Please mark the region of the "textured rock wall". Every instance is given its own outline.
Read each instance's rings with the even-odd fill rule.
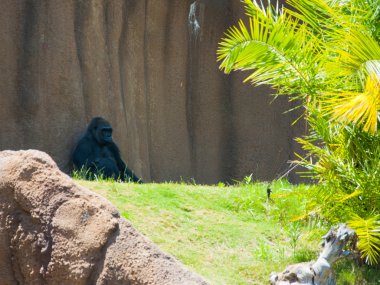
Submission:
[[[290,124],[297,114],[281,114],[290,107],[284,97],[270,104],[269,89],[242,85],[243,74],[225,75],[219,71],[216,61],[217,44],[227,27],[245,15],[239,0],[16,0],[1,0],[0,18],[0,64],[2,71],[0,75],[0,120],[0,149],[19,149],[34,148],[48,152],[65,172],[70,170],[70,156],[76,142],[92,117],[100,115],[108,119],[115,129],[115,138],[128,165],[146,181],[176,180],[194,178],[197,182],[212,183],[253,173],[258,179],[273,179],[287,167],[286,161],[292,156],[294,149],[293,136],[303,131],[301,126],[291,128]]]

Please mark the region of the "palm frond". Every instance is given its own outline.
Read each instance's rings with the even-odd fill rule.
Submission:
[[[378,119],[378,115],[380,108],[380,61],[369,61],[364,64],[365,68],[361,70],[361,77],[366,77],[366,81],[362,92],[350,91],[338,91],[334,93],[323,93],[328,99],[324,99],[325,103],[323,110],[327,113],[331,115],[332,120],[347,124],[356,124],[363,127],[363,130],[369,132],[374,133],[377,131]]]
[[[342,196],[341,194],[341,197],[337,197],[337,202],[342,203],[346,201],[347,200],[355,198],[361,195],[364,192],[360,189],[356,189],[355,191],[349,194],[345,194],[345,192]]]
[[[356,215],[355,214],[351,221],[348,222],[349,227],[355,230],[358,236],[359,240],[358,244],[358,248],[366,262],[371,265],[378,264],[380,260],[380,214],[367,219],[364,219]]]
[[[378,21],[379,9],[380,0],[353,0],[349,1],[345,0],[288,0],[287,2],[293,7],[289,11],[292,15],[322,34],[326,37],[327,36],[326,32],[335,32],[337,29],[345,27],[349,23],[354,24],[358,24],[370,27]]]
[[[340,30],[335,36],[335,40],[330,42],[328,47],[331,54],[336,56],[325,66],[334,81],[334,73],[340,76],[344,76],[348,77],[352,75],[360,76],[362,72],[366,70],[368,62],[376,61],[380,61],[380,44],[373,38],[365,27],[355,25],[346,30]]]
[[[276,19],[278,15],[280,15],[282,8],[283,10],[282,4],[281,7],[278,1],[277,2],[276,0],[275,5],[272,5],[270,0],[267,0],[267,5],[264,5],[263,1],[261,0],[260,1],[254,0],[241,0],[245,5],[246,14],[251,17],[253,17],[261,14],[264,16],[272,16],[274,20]]]
[[[219,45],[218,53],[218,60],[221,61],[220,68],[227,73],[233,70],[255,70],[246,80],[250,81],[254,84],[268,84],[278,88],[286,88],[286,92],[290,90],[294,93],[302,93],[302,88],[311,93],[314,77],[317,72],[319,56],[319,40],[311,35],[306,28],[297,21],[284,12],[275,19],[269,14],[264,15],[263,13],[252,16],[249,20],[249,27],[246,27],[241,20],[237,26],[233,26],[227,31],[226,36]]]
[[[288,0],[287,2],[292,8],[291,10],[287,10],[287,12],[307,25],[313,28],[313,30],[323,34],[326,30],[337,26],[340,21],[341,23],[342,14],[338,10],[334,8],[337,4],[336,1],[314,0],[305,0],[301,1],[297,0]]]

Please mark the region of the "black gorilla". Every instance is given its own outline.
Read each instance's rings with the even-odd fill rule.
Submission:
[[[95,174],[102,174],[104,177],[109,178],[121,179],[123,181],[132,181],[141,183],[141,181],[126,165],[121,158],[119,150],[117,146],[112,139],[112,128],[109,122],[100,117],[94,117],[90,123],[84,136],[80,140],[73,153],[73,162],[76,169],[83,169],[88,171],[88,178],[93,178]]]

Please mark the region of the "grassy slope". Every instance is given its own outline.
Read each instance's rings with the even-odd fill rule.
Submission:
[[[307,186],[299,186],[295,187],[283,182],[277,182],[271,186],[273,190],[273,202],[266,202],[267,184],[259,183],[236,187],[197,186],[178,184],[123,184],[112,182],[98,182],[78,181],[83,185],[106,197],[118,208],[123,216],[132,222],[137,229],[156,243],[159,247],[175,256],[190,268],[203,276],[213,284],[267,284],[270,272],[281,271],[289,264],[312,259],[317,255],[320,238],[327,229],[317,223],[305,224],[288,222],[292,217],[303,214]],[[345,280],[353,280],[355,274],[346,274]],[[354,284],[343,281],[339,284]]]

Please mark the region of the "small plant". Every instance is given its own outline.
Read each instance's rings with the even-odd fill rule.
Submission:
[[[291,223],[287,230],[287,234],[288,234],[290,240],[290,244],[293,251],[293,255],[295,255],[296,247],[297,247],[297,243],[301,235],[301,227],[299,222],[295,222]]]
[[[240,186],[245,186],[252,185],[254,183],[253,178],[253,173],[250,173],[252,174],[246,176],[241,180],[232,179],[233,183]]]
[[[251,175],[246,176],[243,178],[243,182],[245,185],[249,185],[253,183],[253,177],[252,179],[253,173],[249,174]]]
[[[81,169],[74,169],[71,174],[71,177],[78,180],[87,180],[89,176],[89,169],[84,167],[81,167]]]
[[[271,260],[273,257],[272,249],[270,245],[265,241],[260,241],[258,245],[254,251],[254,254],[257,258],[258,259],[266,261]]]

